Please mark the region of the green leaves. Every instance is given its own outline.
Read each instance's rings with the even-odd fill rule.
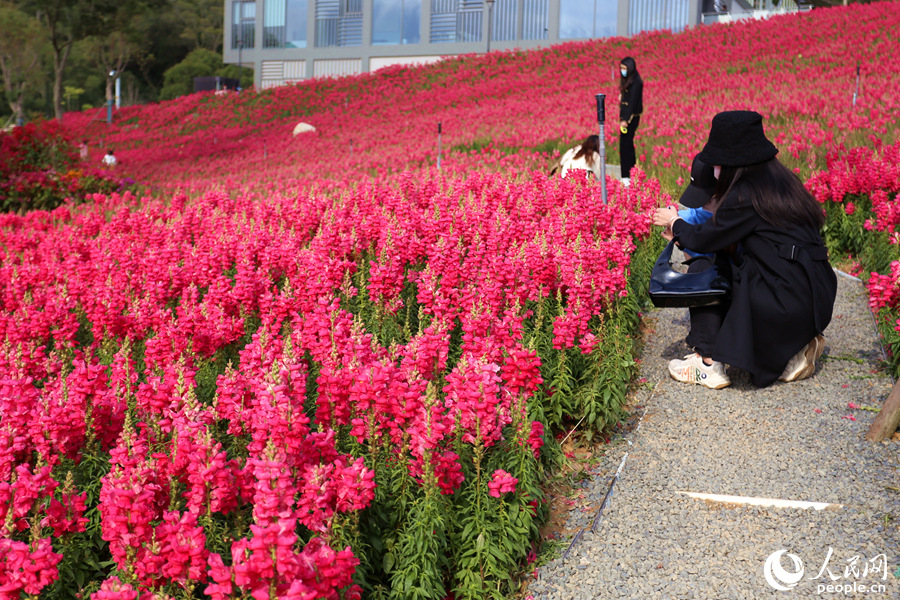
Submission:
[[[446,532],[448,512],[444,498],[439,495],[422,495],[412,507],[405,521],[406,527],[400,535],[394,552],[385,555],[385,570],[390,573],[391,587],[391,598],[400,599],[428,599],[441,600],[447,596],[444,581],[445,575],[449,568],[447,557],[447,539]]]

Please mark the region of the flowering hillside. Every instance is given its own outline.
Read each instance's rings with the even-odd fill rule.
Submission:
[[[874,178],[862,164],[895,164],[900,75],[884,67],[900,60],[900,12],[875,4],[692,30],[447,60],[435,65],[238,94],[197,94],[164,104],[122,109],[112,125],[91,122],[88,114],[68,114],[64,122],[72,134],[116,151],[118,169],[148,186],[154,194],[96,194],[52,210],[0,216],[0,416],[0,597],[91,598],[502,598],[515,593],[514,575],[539,546],[539,527],[547,509],[540,485],[557,455],[554,434],[570,428],[595,437],[621,418],[634,366],[634,340],[647,269],[655,254],[648,213],[677,189],[716,112],[736,107],[759,110],[785,161],[802,171],[835,220],[858,214],[843,230],[833,225],[831,244],[848,244],[863,226],[884,233],[886,264],[896,252],[896,178]],[[607,206],[596,184],[579,178],[551,179],[541,173],[557,151],[595,131],[594,93],[607,93],[610,160],[616,162],[614,66],[623,55],[634,56],[646,82],[645,115],[637,141],[640,167],[628,189],[611,179]],[[896,317],[895,296],[884,294],[885,323]],[[291,136],[298,120],[313,124],[317,132]],[[437,170],[437,123],[442,123],[442,169]],[[857,103],[852,106],[857,61],[863,78]]]
[[[357,178],[365,173],[384,174],[436,163],[438,124],[442,122],[444,167],[513,169],[544,168],[547,161],[533,151],[581,140],[597,130],[594,94],[607,93],[607,141],[611,162],[617,162],[616,90],[613,69],[624,55],[634,56],[646,83],[645,114],[637,134],[640,165],[651,175],[664,179],[689,167],[691,158],[701,146],[713,115],[724,109],[753,109],[765,115],[767,131],[781,150],[781,158],[803,169],[823,167],[825,151],[894,137],[900,99],[900,73],[888,66],[900,62],[900,11],[884,8],[891,2],[697,28],[677,35],[661,32],[643,34],[634,38],[566,43],[547,50],[496,53],[460,58],[412,69],[397,68],[336,80],[319,80],[242,95],[195,94],[166,104],[122,108],[112,126],[89,121],[90,114],[68,114],[66,123],[115,147],[121,161],[142,179],[194,189],[204,185],[249,186],[320,176]],[[299,120],[315,125],[318,133],[292,138],[290,132]],[[861,81],[857,105],[852,105],[858,63]],[[463,151],[489,144],[494,152],[469,154]]]

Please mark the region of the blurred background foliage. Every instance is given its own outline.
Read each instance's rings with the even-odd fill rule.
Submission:
[[[193,77],[217,75],[237,78],[237,65],[225,66],[222,61],[223,31],[223,2],[219,0],[0,0],[0,126],[60,116],[63,111],[97,109],[99,118],[105,118],[105,100],[113,97],[115,78],[108,75],[114,71],[121,79],[121,106],[170,99],[193,91]],[[252,69],[243,69],[244,87],[252,83]]]

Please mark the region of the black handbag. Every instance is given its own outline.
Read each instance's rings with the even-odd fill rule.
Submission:
[[[671,258],[675,240],[669,242],[657,260],[653,268],[649,285],[649,293],[652,303],[657,307],[700,307],[724,304],[729,301],[731,292],[730,278],[722,274],[714,263],[710,269],[695,273],[682,273],[672,270]]]

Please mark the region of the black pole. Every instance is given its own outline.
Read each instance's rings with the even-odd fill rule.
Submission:
[[[601,165],[601,186],[602,200],[605,206],[607,203],[606,168],[605,129],[605,94],[599,93],[595,95],[597,105],[597,116],[599,128],[599,150]]]
[[[857,62],[856,67],[856,89],[853,96],[853,106],[856,106],[857,99],[859,91],[860,75],[860,64],[861,63]]]
[[[239,3],[239,9],[240,13],[238,25],[238,39],[239,61],[238,81],[237,90],[238,91],[242,90],[242,60],[243,38],[244,30],[243,26],[244,20],[244,7],[243,3]]]
[[[487,47],[486,52],[490,54],[490,48],[492,36],[492,17],[494,2],[494,0],[487,0],[488,8],[488,26]]]

